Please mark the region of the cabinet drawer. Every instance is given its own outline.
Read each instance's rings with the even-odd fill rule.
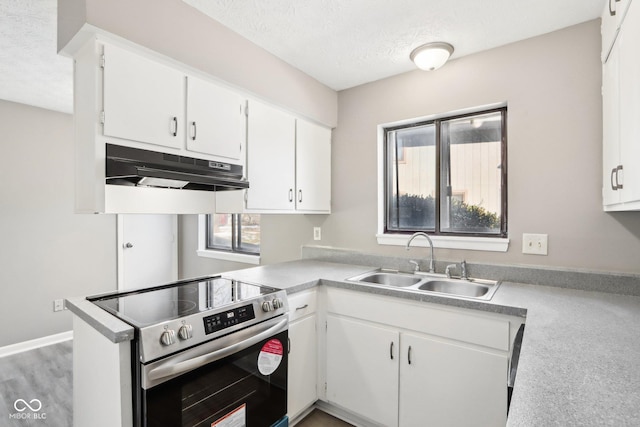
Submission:
[[[305,291],[300,293],[296,293],[288,297],[289,309],[289,321],[292,321],[310,314],[315,313],[317,302],[316,293],[315,289],[310,291]]]

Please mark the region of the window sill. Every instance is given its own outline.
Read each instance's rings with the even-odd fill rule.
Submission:
[[[454,236],[429,236],[433,242],[434,248],[457,249],[499,252],[505,252],[508,250],[509,238],[474,237]],[[376,234],[378,245],[385,245],[406,246],[411,235],[399,234]],[[412,246],[427,247],[428,243],[426,239],[422,238],[417,238],[412,242]]]
[[[256,265],[260,264],[260,255],[253,255],[221,251],[202,249],[197,250],[197,255],[201,257],[237,262]]]

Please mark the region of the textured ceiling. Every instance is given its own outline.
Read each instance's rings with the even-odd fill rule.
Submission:
[[[433,41],[447,41],[455,46],[454,58],[538,35],[597,18],[605,0],[183,0],[287,62],[332,88],[340,90],[414,69],[408,57],[414,46]],[[63,112],[72,112],[72,60],[56,55],[56,24],[57,0],[0,0],[0,98]]]
[[[242,0],[183,0],[292,65],[334,89],[340,90],[415,69],[408,57],[414,47],[428,42],[445,41],[455,46],[454,58],[535,36],[597,18],[605,4],[603,0]]]
[[[53,110],[71,113],[73,109],[72,80],[73,68],[72,59],[57,55],[57,0],[0,0],[0,99],[23,103]]]

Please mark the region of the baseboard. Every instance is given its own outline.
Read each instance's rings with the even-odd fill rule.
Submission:
[[[2,347],[0,347],[0,357],[3,357],[23,352],[50,345],[73,339],[73,330],[64,332],[39,338],[14,344]]]

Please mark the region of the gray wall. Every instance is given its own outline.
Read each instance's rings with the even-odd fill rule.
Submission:
[[[299,245],[315,244],[376,254],[405,257],[426,255],[426,249],[413,249],[409,255],[402,247],[378,245],[375,238],[377,227],[377,145],[376,128],[378,124],[499,102],[508,102],[509,233],[510,243],[507,253],[436,249],[436,259],[443,260],[542,266],[585,270],[640,273],[640,212],[604,213],[601,206],[602,118],[599,19],[555,32],[454,60],[435,72],[414,71],[339,92],[338,125],[333,134],[332,157],[332,214],[328,216],[263,215],[263,264],[299,258]],[[181,275],[186,276],[231,270],[251,266],[203,259],[195,255],[197,227],[195,217],[181,220]],[[521,254],[522,233],[545,233],[549,235],[549,256]],[[311,238],[313,225],[321,225],[323,240],[315,243]]]
[[[2,151],[0,158],[0,288],[2,301],[0,347],[70,330],[72,326],[70,311],[53,312],[53,299],[90,295],[116,289],[115,215],[75,215],[74,210],[73,119],[70,115],[0,100],[0,144]]]
[[[313,242],[313,227],[322,225],[328,215],[270,215],[261,215],[261,264],[269,264],[297,259],[301,258],[301,246],[320,242]],[[196,252],[198,244],[198,215],[180,215],[179,220],[179,274],[180,278],[186,278],[218,273],[245,268],[254,267],[254,265],[216,260],[197,256]]]
[[[640,272],[640,213],[604,213],[601,206],[602,118],[599,19],[556,32],[454,60],[435,72],[415,71],[339,92],[339,123],[333,135],[332,172],[332,213],[323,225],[323,244],[368,252],[407,256],[403,247],[378,246],[375,240],[377,191],[376,125],[383,123],[504,101],[508,102],[508,212],[510,245],[507,253],[436,249],[437,259],[505,264],[541,265],[605,271]],[[521,237],[524,232],[549,234],[549,256],[523,255]],[[413,249],[412,253],[426,254],[425,249]]]

